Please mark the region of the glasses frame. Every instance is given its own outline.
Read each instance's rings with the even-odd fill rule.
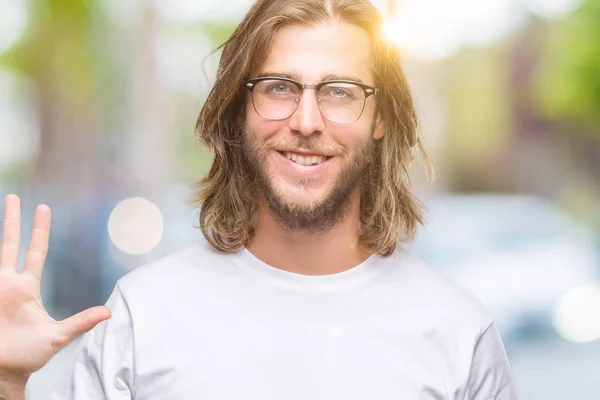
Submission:
[[[277,121],[284,120],[291,117],[295,113],[298,108],[297,104],[295,108],[288,117],[273,119],[264,117],[257,110],[254,100],[254,89],[256,84],[262,81],[271,80],[278,80],[288,82],[294,84],[300,91],[300,97],[296,98],[294,102],[298,103],[306,88],[314,88],[316,93],[318,93],[319,89],[327,84],[338,83],[342,83],[353,84],[363,89],[365,96],[362,108],[360,113],[354,121],[341,123],[329,120],[323,113],[320,106],[321,100],[317,97],[318,108],[322,117],[328,121],[337,124],[351,124],[359,120],[363,113],[366,105],[367,98],[376,95],[379,90],[378,88],[359,82],[351,80],[328,80],[313,84],[302,83],[290,78],[275,76],[267,76],[263,77],[254,78],[244,81],[244,87],[249,90],[252,96],[252,102],[255,112],[264,119],[268,120]]]

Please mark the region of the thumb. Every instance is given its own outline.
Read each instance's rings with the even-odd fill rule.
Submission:
[[[63,345],[66,345],[80,335],[87,332],[93,328],[99,323],[108,319],[111,317],[111,312],[109,308],[105,306],[97,306],[85,310],[64,320],[59,323],[62,331],[62,336],[65,341]]]

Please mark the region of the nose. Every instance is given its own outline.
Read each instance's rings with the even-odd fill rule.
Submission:
[[[326,125],[319,109],[318,101],[316,96],[315,89],[311,88],[305,88],[302,93],[297,108],[290,119],[289,126],[292,131],[303,136],[309,136],[313,134],[323,132]]]

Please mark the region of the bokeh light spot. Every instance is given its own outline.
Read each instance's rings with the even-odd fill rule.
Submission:
[[[144,198],[138,197],[124,200],[118,204],[111,213],[108,222],[108,230],[110,239],[116,247],[127,254],[136,255],[140,255],[149,252],[157,246],[162,237],[164,224],[162,215],[158,207],[150,201]]]
[[[12,48],[22,37],[28,22],[29,17],[28,15],[27,2],[22,0],[3,0],[0,4],[0,54]]]
[[[600,287],[589,285],[573,288],[563,296],[556,305],[554,312],[553,320],[556,331],[565,339],[571,342],[578,343],[590,342],[600,338]]]

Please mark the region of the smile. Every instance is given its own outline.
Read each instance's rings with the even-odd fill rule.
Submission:
[[[278,152],[289,160],[297,164],[307,166],[312,166],[321,164],[326,161],[333,157],[329,156],[319,155],[301,154],[287,151],[283,152],[280,151]]]

